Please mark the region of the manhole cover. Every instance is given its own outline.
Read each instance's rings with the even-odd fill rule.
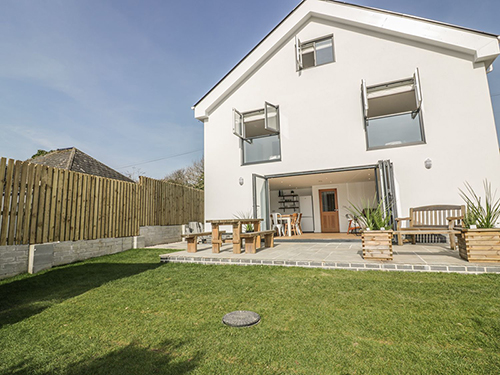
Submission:
[[[247,327],[252,326],[256,324],[260,321],[260,315],[254,312],[250,311],[235,311],[225,315],[222,320],[223,323],[229,326],[234,327]]]

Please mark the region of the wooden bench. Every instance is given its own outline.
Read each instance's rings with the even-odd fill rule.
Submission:
[[[213,235],[212,234],[211,230],[210,232],[192,233],[187,234],[180,236],[186,239],[187,243],[187,252],[190,253],[196,253],[197,251],[197,247],[198,237],[209,236]],[[226,231],[220,231],[219,234],[219,240],[221,240],[222,236],[225,232]]]
[[[264,231],[260,231],[243,233],[240,236],[240,238],[245,240],[245,253],[256,254],[257,245],[258,243],[260,248],[260,240],[263,236],[265,240],[265,247],[274,247],[274,236],[275,230],[268,230]]]
[[[409,217],[395,219],[397,223],[397,230],[393,233],[398,236],[398,244],[402,246],[403,242],[402,235],[412,235],[412,244],[416,243],[415,235],[424,234],[442,234],[450,236],[450,247],[454,250],[456,245],[455,238],[455,234],[461,233],[453,229],[458,221],[463,219],[465,212],[465,206],[453,205],[433,205],[411,208]],[[409,226],[404,228],[400,227],[403,221],[409,221]]]

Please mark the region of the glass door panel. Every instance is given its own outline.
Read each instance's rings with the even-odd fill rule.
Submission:
[[[261,225],[261,230],[265,230],[269,229],[269,196],[268,181],[265,177],[254,174],[253,177],[253,191],[254,213],[254,218],[259,218],[264,219]]]
[[[322,192],[322,205],[323,203],[322,211],[325,212],[333,212],[336,210],[335,193],[334,191],[329,191],[325,192]]]

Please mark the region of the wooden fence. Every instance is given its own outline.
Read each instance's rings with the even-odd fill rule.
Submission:
[[[139,181],[140,189],[140,202],[139,226],[154,225],[176,225],[185,224],[191,221],[204,222],[204,191],[180,185],[157,180],[141,176]]]
[[[139,184],[105,178],[4,158],[0,158],[0,245],[31,244],[61,241],[88,240],[102,238],[135,236],[139,234],[139,225],[171,225],[187,223],[189,221],[203,221],[203,191],[142,177]]]

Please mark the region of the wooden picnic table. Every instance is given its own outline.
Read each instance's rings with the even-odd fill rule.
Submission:
[[[224,225],[228,225],[232,226],[233,230],[233,236],[232,240],[233,246],[233,253],[237,254],[241,254],[241,240],[242,226],[248,224],[253,224],[255,233],[256,232],[260,231],[260,227],[262,219],[218,219],[214,220],[207,220],[206,222],[211,224],[212,228],[212,253],[220,253],[221,246],[223,241],[219,236],[219,227]],[[260,235],[257,239],[257,243],[261,244],[260,243]]]

